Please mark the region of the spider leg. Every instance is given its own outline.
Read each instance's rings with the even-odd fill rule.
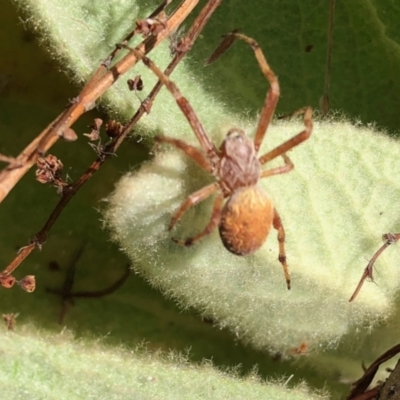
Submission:
[[[196,162],[200,167],[208,172],[212,173],[214,169],[213,165],[199,150],[181,140],[165,136],[160,135],[155,137],[156,142],[164,142],[173,145],[181,150],[188,156]]]
[[[197,191],[188,196],[180,206],[175,212],[172,217],[169,225],[168,230],[172,230],[172,229],[185,212],[191,207],[197,204],[205,199],[219,189],[219,185],[216,181],[215,183],[208,185]]]
[[[294,164],[293,163],[288,156],[284,153],[282,156],[284,160],[285,164],[284,166],[278,167],[272,169],[266,170],[261,172],[260,177],[260,178],[264,178],[270,176],[286,173],[290,171],[294,168]]]
[[[207,65],[219,58],[233,43],[236,38],[243,41],[250,45],[253,50],[261,70],[265,77],[270,82],[270,87],[267,93],[262,110],[261,111],[259,120],[254,140],[254,146],[257,153],[262,142],[275,110],[280,94],[280,89],[277,77],[276,76],[270,67],[259,45],[255,40],[245,35],[240,33],[236,30],[225,35],[223,40],[211,57],[206,62]]]
[[[309,106],[300,110],[304,115],[303,120],[305,127],[305,129],[293,137],[274,149],[259,158],[259,163],[263,164],[285,153],[294,147],[298,145],[306,140],[310,137],[313,127],[312,116],[312,110]]]
[[[222,208],[224,197],[223,193],[220,193],[215,200],[214,204],[211,218],[209,222],[203,231],[193,237],[184,240],[172,239],[177,243],[183,246],[190,246],[197,242],[212,232],[218,225],[220,221]]]
[[[211,158],[218,158],[218,151],[210,140],[205,131],[203,126],[189,102],[182,94],[174,82],[171,81],[168,76],[163,73],[152,61],[141,52],[126,45],[120,45],[134,53],[137,58],[142,59],[143,63],[151,70],[166,87],[174,97],[178,105],[185,116],[196,136],[204,152]]]
[[[279,245],[279,256],[278,258],[283,268],[287,286],[289,291],[291,286],[290,280],[290,276],[286,260],[285,245],[284,247],[285,241],[285,231],[280,217],[276,209],[274,207],[274,213],[273,224],[274,228],[278,231],[277,237]]]

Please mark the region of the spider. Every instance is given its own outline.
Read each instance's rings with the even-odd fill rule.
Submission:
[[[278,231],[279,260],[282,265],[288,290],[290,287],[290,277],[286,260],[285,247],[285,231],[280,217],[271,199],[258,185],[259,179],[289,172],[294,166],[286,152],[308,139],[312,131],[312,108],[305,107],[292,115],[302,113],[305,129],[276,148],[261,156],[257,154],[273,115],[280,95],[278,80],[265,58],[261,49],[255,40],[243,34],[234,31],[224,36],[223,41],[207,62],[212,62],[231,46],[236,39],[242,40],[251,46],[260,67],[270,86],[259,119],[254,140],[250,139],[242,129],[231,128],[219,149],[211,142],[194,110],[175,84],[149,59],[139,51],[129,48],[149,69],[153,71],[174,97],[178,105],[188,121],[201,146],[201,150],[181,140],[164,136],[156,136],[156,141],[170,144],[181,150],[203,169],[215,177],[216,181],[189,195],[174,213],[169,224],[170,231],[187,210],[217,192],[210,220],[204,230],[196,235],[185,240],[172,239],[183,246],[190,246],[202,239],[218,227],[222,243],[231,253],[242,256],[251,254],[260,248],[265,241],[272,226]],[[278,157],[283,157],[284,165],[273,169],[262,170],[262,165]]]

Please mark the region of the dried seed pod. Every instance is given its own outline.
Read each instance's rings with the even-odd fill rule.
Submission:
[[[8,289],[12,287],[13,287],[14,284],[16,280],[12,275],[8,275],[0,278],[0,282],[3,287]]]
[[[167,19],[166,14],[162,12],[155,18],[149,18],[137,21],[136,24],[136,32],[141,34],[145,38],[151,35],[155,35],[159,34],[162,30],[166,28],[166,23]]]
[[[127,83],[130,91],[142,91],[144,86],[140,75],[136,75],[134,79],[128,79]]]
[[[34,275],[27,275],[21,280],[17,282],[24,290],[30,293],[34,291],[36,286],[36,282],[35,277]]]
[[[65,139],[67,141],[74,141],[78,139],[78,137],[74,130],[70,128],[68,128],[62,133],[61,137]]]
[[[68,185],[61,177],[63,166],[62,162],[53,155],[50,154],[45,157],[38,157],[36,164],[38,168],[35,173],[36,175],[36,180],[43,184],[48,183],[52,184],[60,190],[62,189],[62,187]]]
[[[123,125],[120,123],[114,120],[109,120],[105,125],[105,130],[108,137],[113,138],[119,136],[123,129]]]
[[[100,138],[100,129],[103,123],[103,120],[99,118],[95,118],[94,120],[94,124],[89,127],[92,129],[90,133],[84,133],[83,135],[89,138],[89,140],[94,141],[99,140]]]

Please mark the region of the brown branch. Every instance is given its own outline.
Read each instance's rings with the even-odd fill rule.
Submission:
[[[115,65],[108,69],[108,65],[114,57],[118,50],[114,50],[104,63],[103,63],[84,87],[75,101],[41,132],[16,158],[16,163],[22,165],[18,168],[13,168],[7,167],[0,172],[0,201],[1,203],[11,190],[30,168],[35,164],[37,156],[45,152],[51,147],[84,112],[92,108],[101,95],[121,76],[137,63],[137,59],[131,51]],[[178,28],[197,4],[199,0],[183,0],[181,4],[166,22],[165,28],[153,36],[150,36],[140,43],[136,48],[146,54]],[[127,37],[128,40],[136,33],[136,27]],[[167,1],[162,4],[169,4]]]
[[[20,167],[19,163],[17,162],[15,158],[7,156],[4,155],[0,153],[0,162],[4,162],[8,164],[8,168],[11,169]]]
[[[351,391],[346,399],[347,400],[354,400],[363,399],[360,395],[364,394],[368,387],[372,381],[381,364],[387,361],[397,355],[400,351],[400,344],[397,344],[388,350],[376,359],[365,371],[362,377],[352,384],[354,387]],[[368,397],[363,398],[368,399]]]
[[[162,82],[158,81],[153,89],[132,118],[119,135],[108,145],[103,150],[89,168],[85,171],[81,177],[71,184],[63,188],[62,196],[55,208],[42,228],[34,237],[30,245],[22,249],[18,255],[4,271],[0,275],[0,277],[8,275],[17,268],[20,263],[27,257],[36,246],[41,247],[44,243],[50,230],[58,218],[62,211],[84,183],[88,181],[104,162],[114,154],[134,125],[138,122],[142,115],[150,109],[151,105],[162,86]],[[202,10],[185,37],[182,38],[176,47],[176,53],[173,59],[165,70],[166,75],[170,74],[189,50],[210,17],[222,0],[209,0]]]
[[[373,388],[351,399],[352,400],[371,400],[376,399],[377,394],[379,393],[379,388]]]
[[[34,249],[36,247],[36,243],[32,243],[20,249],[17,255],[13,261],[7,266],[5,270],[1,272],[0,277],[2,278],[6,276],[9,276],[19,265]]]
[[[63,285],[61,289],[45,288],[48,293],[56,294],[61,297],[61,308],[59,318],[59,323],[62,324],[70,304],[74,304],[74,298],[96,298],[103,297],[112,293],[119,289],[123,285],[130,275],[130,267],[128,263],[123,274],[118,280],[108,287],[100,290],[90,291],[72,291],[75,280],[75,273],[77,264],[82,255],[86,245],[86,241],[84,241],[74,254],[70,264],[66,271]]]
[[[106,296],[116,291],[123,285],[130,275],[131,271],[131,268],[128,264],[123,275],[111,285],[106,288],[92,291],[71,291],[70,295],[74,298],[97,298]]]

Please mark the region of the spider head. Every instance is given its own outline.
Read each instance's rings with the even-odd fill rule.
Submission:
[[[222,144],[220,149],[224,156],[228,158],[235,159],[249,160],[255,156],[255,150],[253,141],[248,137],[244,131],[238,128],[231,128],[228,132]]]

